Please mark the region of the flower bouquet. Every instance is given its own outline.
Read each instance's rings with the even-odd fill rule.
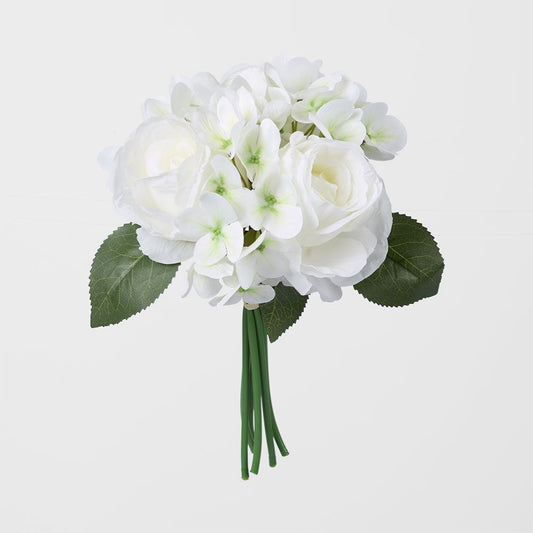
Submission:
[[[128,222],[113,232],[98,249],[90,273],[91,327],[113,325],[145,309],[168,287],[180,265],[187,269],[186,295],[191,289],[217,307],[243,302],[242,331],[241,432],[241,473],[243,480],[259,470],[262,444],[265,440],[270,466],[276,465],[276,446],[282,456],[288,454],[274,415],[269,384],[268,347],[301,316],[310,294],[317,291],[323,301],[334,302],[342,296],[342,287],[350,286],[370,301],[386,306],[404,306],[437,293],[444,266],[438,247],[428,230],[410,217],[393,212],[382,181],[368,160],[391,160],[406,143],[406,131],[398,119],[388,114],[387,104],[368,102],[365,88],[342,74],[324,75],[320,70],[321,62],[296,57],[258,65],[234,67],[219,80],[207,73],[173,79],[169,100],[148,99],[144,106],[144,121],[121,148],[104,150],[100,161],[110,174],[110,185],[115,206]]]

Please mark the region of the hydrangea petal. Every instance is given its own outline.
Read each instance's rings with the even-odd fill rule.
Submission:
[[[216,236],[211,233],[208,233],[199,239],[196,243],[194,250],[194,261],[203,265],[211,265],[217,262],[226,255],[226,246],[224,240],[221,236]]]
[[[280,204],[275,206],[273,210],[267,212],[263,221],[263,226],[276,237],[284,239],[294,238],[301,230],[303,221],[302,216],[302,212],[300,208],[296,206]]]
[[[200,208],[204,211],[206,219],[212,226],[230,224],[234,222],[238,219],[234,209],[233,209],[228,201],[218,194],[210,192],[205,192],[200,199]]]
[[[243,229],[240,222],[235,222],[224,227],[222,231],[222,236],[224,240],[227,251],[228,260],[235,263],[241,254],[243,246]]]
[[[245,256],[238,260],[235,266],[239,282],[242,288],[247,289],[252,285],[256,272],[257,255],[254,253]]]

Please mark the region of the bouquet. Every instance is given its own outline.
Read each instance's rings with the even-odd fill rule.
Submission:
[[[302,314],[310,294],[316,292],[326,303],[341,299],[343,287],[352,287],[369,301],[386,306],[404,306],[437,293],[444,266],[438,247],[427,229],[407,215],[393,213],[385,187],[369,160],[391,160],[406,144],[406,131],[400,120],[389,114],[387,104],[370,102],[363,87],[343,74],[322,74],[321,62],[293,57],[259,65],[244,65],[233,68],[218,80],[209,73],[173,79],[168,100],[148,99],[144,106],[144,120],[123,146],[103,151],[100,161],[110,176],[110,186],[115,207],[128,222],[108,236],[95,255],[90,274],[91,327],[118,323],[151,305],[171,282],[180,265],[187,270],[185,296],[191,289],[217,307],[242,302],[241,478],[258,473],[263,440],[266,444],[270,466],[276,466],[276,446],[282,457],[288,454],[274,415],[269,385],[268,343],[277,340]]]

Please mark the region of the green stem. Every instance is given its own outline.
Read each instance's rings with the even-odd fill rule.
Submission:
[[[257,322],[258,336],[261,340],[264,365],[263,365],[266,370],[266,376],[262,378],[266,383],[268,394],[269,411],[271,415],[273,435],[279,450],[282,456],[288,456],[289,452],[284,443],[277,425],[272,405],[269,382],[268,361],[268,337],[267,339],[266,331],[260,310],[259,309],[255,311],[259,317]]]
[[[284,443],[277,425],[274,414],[273,415],[273,428],[274,438],[281,454],[284,457],[289,455],[289,452]]]
[[[248,462],[248,413],[249,399],[248,395],[249,391],[249,338],[248,323],[245,310],[243,310],[242,331],[243,336],[242,341],[242,368],[241,391],[241,400],[240,404],[241,418],[241,475],[243,480],[249,479]]]
[[[253,454],[254,433],[253,412],[253,404],[251,400],[248,403],[248,422],[247,420],[248,428],[248,442],[250,450]],[[251,372],[251,361],[249,361],[248,368],[248,398],[251,399],[253,398],[252,373]]]
[[[259,357],[257,334],[253,312],[245,310],[247,317],[248,332],[249,332],[248,338],[249,344],[252,374],[253,396],[254,424],[254,433],[253,456],[252,465],[250,469],[252,473],[257,474],[259,470],[262,440],[262,423],[261,400],[261,379]]]
[[[267,352],[267,343],[264,342],[266,334],[264,329],[262,316],[260,310],[256,308],[253,312],[255,320],[259,350],[260,367],[262,382],[262,396],[264,416],[265,433],[269,457],[269,464],[272,468],[277,465],[273,434],[273,415],[269,379]]]
[[[312,124],[304,133],[305,136],[309,136],[314,132],[316,125],[314,124]]]
[[[243,187],[245,188],[252,189],[252,187],[251,183],[247,177],[246,175],[246,171],[243,169],[241,164],[237,161],[236,157],[232,157],[231,161],[239,173]]]

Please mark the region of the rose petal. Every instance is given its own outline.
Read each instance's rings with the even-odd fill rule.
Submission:
[[[192,257],[194,248],[194,243],[189,241],[179,240],[171,240],[153,234],[144,228],[137,228],[137,237],[139,244],[140,250],[152,260],[164,264],[173,264],[180,263]]]

